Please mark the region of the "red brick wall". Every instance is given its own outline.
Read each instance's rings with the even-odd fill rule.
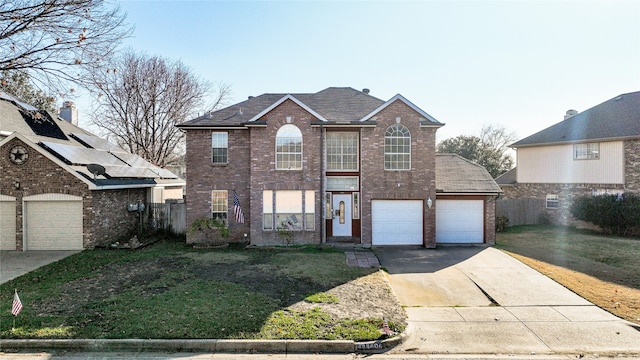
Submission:
[[[376,115],[377,119],[377,128],[363,128],[361,134],[361,165],[362,203],[361,207],[362,233],[362,243],[370,245],[372,241],[371,224],[371,200],[380,199],[396,199],[419,200],[425,201],[424,208],[423,242],[426,247],[435,247],[435,207],[428,209],[425,202],[430,197],[434,202],[436,198],[435,187],[435,138],[436,128],[420,128],[419,123],[420,115],[404,103],[398,100]],[[384,136],[388,127],[396,124],[397,117],[400,117],[400,124],[406,126],[411,134],[411,171],[394,171],[384,170]]]

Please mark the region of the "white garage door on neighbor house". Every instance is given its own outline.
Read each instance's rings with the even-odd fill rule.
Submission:
[[[484,243],[484,204],[483,200],[436,200],[436,243]]]
[[[372,245],[423,245],[423,200],[372,200]]]
[[[43,194],[24,198],[25,218],[25,250],[83,250],[83,220],[82,197],[60,194]]]
[[[0,250],[16,250],[16,198],[4,195],[0,195]]]

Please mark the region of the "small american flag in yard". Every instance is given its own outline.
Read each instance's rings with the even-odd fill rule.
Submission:
[[[244,215],[238,198],[237,194],[235,190],[233,190],[233,198],[234,208],[235,218],[236,222],[240,223],[244,223]]]
[[[16,290],[14,294],[14,296],[11,313],[13,314],[11,315],[17,316],[20,312],[22,310],[23,306]]]

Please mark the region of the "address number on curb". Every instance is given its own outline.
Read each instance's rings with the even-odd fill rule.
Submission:
[[[356,346],[356,350],[379,350],[383,349],[383,345],[381,342],[377,341],[376,342],[362,343],[357,343]]]

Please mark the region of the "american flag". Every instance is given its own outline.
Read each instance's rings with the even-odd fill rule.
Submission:
[[[11,313],[13,314],[11,315],[17,316],[20,312],[22,310],[23,306],[16,290],[14,296]]]
[[[239,223],[244,223],[244,215],[238,198],[237,194],[235,190],[233,190],[234,214],[235,212],[235,221]]]

